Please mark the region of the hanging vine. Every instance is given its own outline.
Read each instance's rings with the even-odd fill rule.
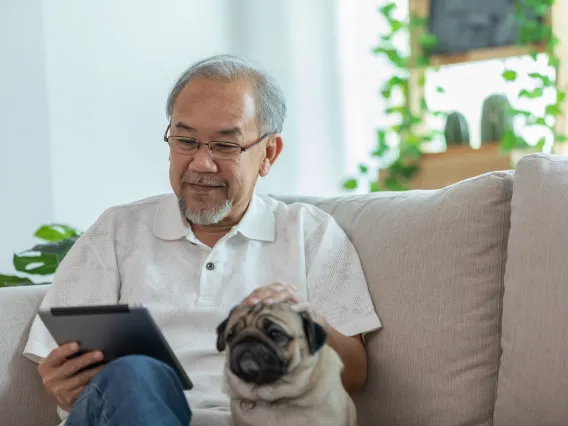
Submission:
[[[530,49],[529,56],[536,62],[540,54],[545,54],[547,58],[547,64],[557,77],[561,59],[556,55],[556,50],[559,40],[553,31],[549,17],[555,0],[524,0],[516,3],[514,18],[517,25],[518,36],[517,44],[523,46],[538,46]],[[522,99],[537,100],[546,96],[546,92],[555,89],[555,100],[546,106],[540,115],[530,111],[517,109],[510,110],[513,117],[520,117],[527,128],[536,127],[552,136],[552,143],[563,143],[567,141],[566,135],[559,134],[555,126],[557,118],[563,114],[563,104],[566,97],[566,91],[560,87],[556,79],[550,78],[546,73],[532,72],[527,74],[535,86],[531,88],[522,88],[517,95]],[[546,143],[546,136],[542,136],[533,146],[521,135],[510,130],[505,133],[500,147],[505,151],[510,151],[514,149],[531,149],[541,151],[545,149]],[[506,69],[502,75],[505,81],[510,82],[517,81],[522,70]]]
[[[374,54],[384,56],[395,69],[394,75],[382,86],[381,93],[387,104],[384,112],[387,117],[386,122],[398,123],[377,129],[376,146],[370,154],[372,160],[380,164],[382,178],[378,180],[369,164],[363,163],[358,166],[359,171],[358,176],[347,179],[343,185],[345,189],[352,190],[358,188],[362,180],[368,180],[370,192],[386,190],[396,191],[409,189],[407,184],[418,174],[423,145],[443,135],[440,130],[432,130],[424,131],[428,117],[448,115],[443,112],[430,110],[425,99],[421,99],[418,111],[412,111],[409,94],[411,89],[410,66],[426,68],[430,67],[429,53],[435,48],[437,41],[436,37],[428,32],[428,20],[410,15],[406,21],[395,17],[397,6],[393,0],[378,10],[386,22],[387,31],[380,35],[380,41],[373,50]],[[551,23],[548,18],[555,0],[517,0],[514,17],[517,27],[517,44],[523,46],[540,46],[540,49],[531,49],[530,56],[536,61],[540,53],[547,54],[548,65],[558,72],[560,61],[555,50],[559,40],[553,33]],[[519,98],[536,99],[542,98],[548,89],[556,88],[555,102],[548,105],[540,116],[525,110],[511,109],[512,117],[522,116],[527,127],[539,126],[552,133],[554,142],[567,142],[566,135],[557,134],[555,126],[556,118],[563,114],[562,105],[567,93],[559,88],[556,80],[543,73],[533,72],[527,75],[536,83],[536,87],[520,89]],[[529,148],[542,151],[545,147],[547,137],[542,137],[535,145],[531,145],[524,137],[518,134],[511,128],[504,133],[502,140],[497,141],[503,151]],[[408,34],[417,29],[422,34],[419,43],[422,55],[415,59],[416,63],[411,64],[411,56],[397,49],[393,41],[396,36],[404,32]],[[507,82],[515,82],[522,70],[506,69],[501,77]],[[424,87],[425,81],[422,77],[418,83],[420,87]],[[437,91],[442,94],[444,89],[438,86]]]
[[[406,185],[418,172],[423,143],[432,141],[441,132],[425,131],[425,121],[429,115],[439,115],[443,113],[429,110],[425,99],[421,98],[418,111],[413,111],[410,104],[410,67],[425,67],[429,65],[429,51],[436,45],[437,39],[425,30],[428,23],[426,19],[411,16],[405,20],[398,19],[395,15],[397,7],[396,2],[390,2],[378,10],[386,22],[387,32],[381,35],[379,43],[373,50],[374,54],[384,56],[396,70],[394,74],[381,88],[381,94],[386,102],[385,113],[387,117],[385,121],[398,123],[376,130],[377,146],[369,155],[380,162],[389,161],[389,157],[395,157],[383,171],[385,175],[380,181],[374,176],[370,176],[372,169],[368,164],[359,164],[360,177],[366,177],[369,181],[369,190],[373,192],[384,190],[408,190]],[[417,28],[422,34],[419,43],[424,54],[417,58],[415,64],[411,64],[411,56],[396,47],[394,40],[402,31],[408,34]],[[353,177],[344,182],[344,188],[353,190],[359,186],[359,178]],[[417,85],[424,87],[425,81],[422,77]],[[436,89],[442,93],[442,88]]]

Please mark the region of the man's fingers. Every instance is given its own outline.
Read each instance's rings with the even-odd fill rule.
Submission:
[[[68,344],[62,345],[54,350],[44,359],[39,368],[41,373],[41,369],[48,368],[53,368],[61,365],[66,362],[68,357],[78,352],[80,346],[74,342]]]
[[[312,308],[311,304],[307,302],[302,302],[304,303],[297,303],[293,305],[291,307],[293,311],[300,312],[305,312],[303,311],[310,313],[312,312]]]
[[[247,303],[250,305],[254,305],[261,302],[266,303],[277,303],[286,300],[296,300],[295,292],[297,291],[297,287],[283,283],[277,282],[270,285],[256,289],[247,299]]]
[[[293,291],[289,289],[286,289],[279,292],[271,294],[267,298],[263,299],[263,302],[267,304],[271,304],[278,303],[288,300],[295,301],[293,302],[298,302],[298,301],[297,297]]]
[[[102,365],[100,366],[88,369],[68,379],[65,388],[72,392],[79,388],[84,387],[106,366]]]
[[[75,374],[80,370],[89,366],[95,363],[102,361],[104,357],[101,351],[92,351],[84,354],[74,359],[68,361],[62,368],[62,373],[65,377],[69,377]]]

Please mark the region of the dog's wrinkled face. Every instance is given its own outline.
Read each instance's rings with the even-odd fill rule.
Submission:
[[[228,318],[217,327],[217,349],[222,352],[227,348],[227,361],[230,371],[241,380],[258,385],[264,385],[273,383],[293,370],[306,359],[315,354],[323,345],[326,341],[327,337],[325,330],[317,323],[313,321],[309,313],[292,311],[290,302],[285,302],[272,305],[259,304],[252,306],[242,304],[235,307],[230,313]]]

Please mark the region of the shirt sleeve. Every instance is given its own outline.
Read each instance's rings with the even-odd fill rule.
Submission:
[[[308,238],[306,242],[306,259],[308,300],[318,314],[322,315],[330,325],[346,336],[363,335],[381,328],[381,322],[375,310],[361,264],[359,257],[353,245],[344,231],[332,217],[328,218],[318,225]]]
[[[40,306],[46,308],[57,306],[95,305],[100,304],[113,304],[118,303],[120,290],[120,279],[115,252],[115,245],[104,214],[96,223],[79,238],[71,248],[57,269],[51,284]],[[37,364],[58,346],[37,314],[31,327],[23,355]]]

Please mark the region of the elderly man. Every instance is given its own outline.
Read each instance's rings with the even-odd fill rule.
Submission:
[[[54,396],[67,426],[83,425],[161,425],[214,424],[218,418],[229,424],[229,400],[222,390],[223,355],[215,351],[215,329],[235,304],[247,299],[249,303],[273,303],[287,299],[309,303],[327,329],[330,346],[337,351],[345,365],[341,380],[349,393],[359,391],[366,381],[366,354],[362,335],[380,328],[356,251],[338,224],[327,214],[310,205],[284,203],[254,194],[256,181],[270,172],[284,147],[281,134],[286,106],[278,84],[269,76],[242,59],[223,55],[200,61],[183,73],[172,89],[167,102],[168,125],[164,137],[170,151],[170,178],[173,194],[157,196],[106,210],[75,244],[59,268],[42,306],[145,303],[195,385],[185,396],[181,384],[169,367],[147,357],[126,357],[95,368],[83,369],[104,358],[100,351],[68,358],[79,349],[75,343],[57,347],[40,320],[35,319],[24,354],[39,363],[39,372],[47,392]]]

